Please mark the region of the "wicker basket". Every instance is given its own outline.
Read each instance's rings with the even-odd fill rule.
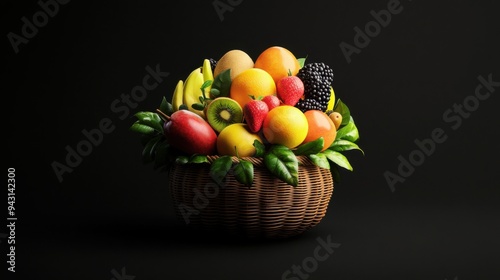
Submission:
[[[223,184],[219,187],[209,176],[210,164],[196,164],[174,165],[169,172],[168,181],[177,217],[189,226],[197,229],[222,232],[226,234],[241,236],[251,238],[281,238],[295,236],[317,225],[325,215],[333,190],[333,183],[332,176],[329,170],[317,167],[306,157],[298,155],[299,167],[299,183],[296,188],[274,177],[264,165],[262,158],[249,157],[244,159],[251,161],[254,166],[254,183],[250,188],[236,181],[232,174],[227,175]],[[209,157],[210,163],[218,156]]]

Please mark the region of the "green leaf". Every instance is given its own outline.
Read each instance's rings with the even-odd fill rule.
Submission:
[[[141,121],[136,121],[130,128],[132,131],[143,134],[153,134],[155,133],[155,129],[148,125],[146,125],[139,122]]]
[[[189,160],[189,163],[209,163],[209,162],[206,155],[192,155]]]
[[[144,163],[148,163],[153,161],[155,156],[155,146],[163,139],[163,135],[160,134],[152,138],[145,146],[142,152],[142,158]]]
[[[287,183],[293,186],[298,186],[298,161],[293,151],[282,145],[276,145],[271,148],[269,152],[264,155],[264,161],[265,165],[270,172],[278,178]]]
[[[182,164],[187,164],[189,161],[189,157],[185,156],[178,156],[175,160],[176,163],[179,164],[184,165]]]
[[[301,145],[293,152],[297,155],[307,155],[319,153],[323,148],[324,143],[324,139],[323,137],[319,137],[319,138],[313,141]]]
[[[348,124],[341,128],[337,131],[336,140],[347,140],[352,142],[356,142],[359,138],[359,132],[355,124],[353,124],[355,123],[350,121]]]
[[[322,168],[326,169],[330,169],[330,165],[328,159],[324,153],[318,153],[314,154],[311,154],[308,156],[314,164]]]
[[[203,90],[206,88],[211,86],[213,82],[212,80],[207,80],[206,82],[205,80],[201,87],[202,91]]]
[[[159,108],[161,112],[162,112],[169,116],[173,113],[174,110],[172,104],[167,101],[165,97],[163,97]]]
[[[210,91],[210,96],[213,96],[211,97],[216,98],[220,96],[220,92],[219,90],[215,88],[211,88]]]
[[[255,157],[263,157],[265,152],[265,147],[263,143],[258,140],[254,140],[253,146],[256,148]]]
[[[328,150],[323,151],[322,153],[331,161],[337,165],[351,171],[353,171],[353,169],[347,158],[342,154],[338,152],[327,149]]]
[[[155,147],[154,165],[154,169],[156,169],[165,166],[169,164],[168,157],[170,146],[167,141],[163,138]]]
[[[232,160],[231,156],[222,156],[213,161],[211,165],[209,174],[212,179],[219,185],[221,185],[224,179],[231,168],[233,163]]]
[[[204,110],[205,106],[202,104],[198,103],[194,103],[193,105],[192,103],[192,107],[193,109],[201,111]]]
[[[234,175],[237,181],[247,186],[251,186],[253,182],[254,174],[254,168],[253,164],[249,161],[241,159],[239,159],[239,162],[235,164],[234,169]]]
[[[213,82],[212,84],[212,88],[214,88],[218,90],[220,94],[218,95],[224,97],[228,97],[231,85],[232,80],[231,82],[230,70],[232,69],[228,69],[220,73],[215,77]]]
[[[189,110],[187,105],[186,104],[182,104],[179,106],[179,110]]]
[[[331,172],[334,183],[339,183],[341,182],[341,178],[339,169],[338,165],[334,164],[331,164],[330,167],[330,172]]]
[[[157,131],[161,133],[163,133],[163,121],[157,113],[151,112],[146,112],[142,111],[144,112],[138,112],[133,116],[137,117],[140,123],[151,127]]]
[[[159,115],[153,112],[143,111],[141,111],[134,114],[134,116],[140,121],[144,121],[155,120],[160,121]]]
[[[351,150],[359,150],[364,156],[364,151],[355,143],[348,140],[344,140],[340,139],[334,141],[329,148],[330,149],[334,151],[341,152]]]
[[[158,135],[158,133],[153,133],[151,134],[141,134],[140,136],[140,140],[141,144],[143,147],[146,146],[147,143],[152,139]]]
[[[299,63],[299,67],[302,68],[305,64],[305,63],[307,56],[304,58],[299,58],[297,59]]]
[[[342,120],[341,127],[342,125],[346,125],[349,123],[350,119],[350,111],[346,104],[344,103],[339,99],[338,99],[333,110],[334,111],[340,113],[342,116]]]

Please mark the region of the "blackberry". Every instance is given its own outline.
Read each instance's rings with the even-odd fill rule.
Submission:
[[[311,98],[307,99],[299,100],[295,106],[296,107],[300,109],[303,112],[310,110],[322,110],[323,106],[320,102],[319,102],[314,99]]]
[[[317,110],[326,111],[330,97],[330,88],[333,82],[334,74],[332,69],[324,63],[319,62],[317,63],[310,63],[303,66],[296,75],[298,76],[304,84],[304,99],[299,101],[295,106],[304,112],[310,110]]]
[[[212,72],[213,72],[217,64],[217,60],[213,59],[214,58],[209,58],[209,59],[211,66]]]

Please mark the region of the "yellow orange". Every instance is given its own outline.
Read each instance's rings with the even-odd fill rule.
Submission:
[[[254,66],[255,68],[259,68],[264,70],[272,76],[275,83],[282,77],[288,76],[290,70],[292,75],[296,75],[300,68],[300,66],[296,57],[291,51],[283,47],[279,46],[273,46],[268,48],[261,52],[255,61]]]
[[[322,111],[318,110],[309,110],[304,113],[308,123],[308,131],[303,143],[307,143],[316,140],[320,137],[323,137],[324,141],[324,145],[322,151],[327,149],[333,142],[335,140],[337,131],[334,123],[330,117]]]
[[[294,106],[286,105],[282,105],[277,107],[276,107],[269,112],[264,120],[263,127],[263,134],[267,141],[272,144],[280,144],[293,149],[303,142],[307,135],[308,131],[308,122],[303,112]]]
[[[231,83],[230,92],[230,98],[235,100],[244,108],[245,104],[252,100],[251,95],[255,96],[255,99],[258,99],[259,95],[263,97],[268,95],[272,95],[276,93],[276,86],[271,76],[265,71],[261,69],[255,68],[252,68],[245,70],[235,77]]]

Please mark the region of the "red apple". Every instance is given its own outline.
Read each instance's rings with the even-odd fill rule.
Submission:
[[[171,115],[169,120],[166,121],[164,125],[164,133],[170,145],[190,155],[194,154],[211,155],[216,154],[216,145],[217,135],[210,125],[201,117],[195,113],[187,110],[178,110]]]

